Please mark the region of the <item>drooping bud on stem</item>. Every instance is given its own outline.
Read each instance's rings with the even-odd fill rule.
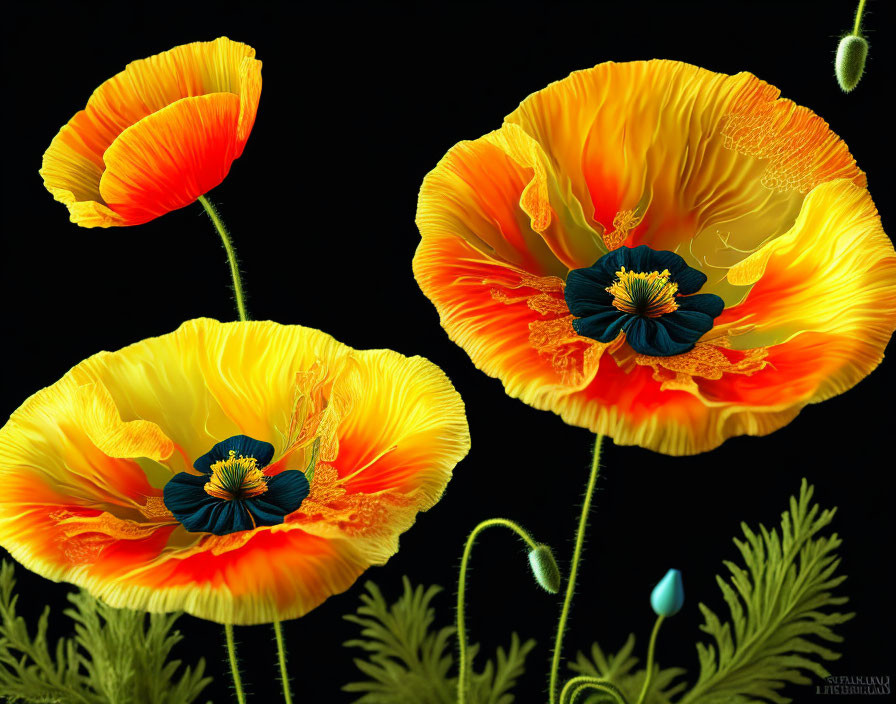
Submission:
[[[671,568],[653,590],[650,598],[651,606],[658,616],[669,617],[679,612],[684,602],[684,592],[681,571]]]
[[[549,546],[542,544],[538,544],[538,546],[529,552],[529,561],[534,576],[538,584],[547,591],[552,594],[558,593],[560,589],[562,580],[559,568]]]
[[[470,695],[470,676],[472,656],[468,656],[468,649],[465,613],[467,572],[471,554],[476,537],[484,530],[491,527],[503,527],[511,530],[523,540],[529,549],[529,561],[536,580],[544,589],[551,593],[558,593],[560,585],[560,575],[559,570],[549,547],[534,540],[529,533],[511,519],[493,518],[480,522],[469,535],[466,541],[460,567],[457,594],[457,637],[459,653],[457,687],[457,704],[468,704]]]
[[[863,75],[869,46],[867,41],[863,37],[854,35],[849,35],[842,38],[839,44],[835,62],[835,71],[838,84],[844,92],[849,93],[855,88]]]

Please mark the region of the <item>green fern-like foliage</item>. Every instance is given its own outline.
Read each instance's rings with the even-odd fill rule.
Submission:
[[[840,563],[836,552],[842,543],[836,534],[820,535],[834,517],[835,509],[822,511],[812,500],[813,490],[803,479],[798,498],[792,498],[777,530],[760,525],[757,533],[742,523],[744,539],[735,541],[745,566],[725,561],[729,578],[716,577],[731,616],[725,622],[704,604],[698,604],[706,622],[700,627],[714,642],[697,644],[700,669],[696,683],[688,690],[684,669],[655,667],[645,704],[785,704],[791,701],[780,692],[788,683],[810,684],[809,673],[821,678],[829,675],[822,663],[840,656],[823,644],[842,641],[832,628],[854,616],[834,611],[848,600],[832,593],[846,577],[836,574]],[[391,607],[374,584],[368,582],[358,614],[345,617],[362,627],[361,637],[345,644],[366,650],[366,657],[354,661],[367,679],[346,685],[344,690],[362,695],[354,704],[453,704],[456,700],[452,647],[454,627],[434,628],[435,614],[430,603],[440,588],[413,587],[405,577],[403,594]],[[599,678],[614,685],[630,703],[637,701],[647,673],[634,656],[635,640],[632,634],[618,652],[607,654],[595,643],[588,656],[580,652],[569,668],[577,674]],[[510,647],[473,676],[471,704],[511,704],[513,683],[522,675],[526,655],[534,645],[531,640],[522,645],[514,633]],[[577,704],[617,704],[611,696],[590,690],[576,698]]]
[[[813,488],[803,479],[798,499],[791,497],[789,509],[782,514],[780,533],[760,525],[758,534],[742,523],[745,540],[735,540],[747,569],[730,562],[724,562],[730,573],[730,582],[716,577],[730,611],[731,621],[724,624],[704,603],[699,605],[705,619],[702,630],[713,637],[715,644],[698,644],[700,674],[697,682],[681,701],[703,704],[761,702],[785,703],[792,701],[779,692],[787,683],[812,684],[806,673],[822,678],[830,675],[819,660],[834,660],[840,656],[821,642],[841,642],[842,638],[830,628],[853,618],[854,614],[828,611],[847,602],[847,597],[832,595],[832,591],[847,578],[837,573],[840,561],[835,552],[842,543],[836,533],[826,537],[817,535],[833,520],[836,509],[820,511],[818,504],[811,504]]]
[[[714,639],[714,644],[697,643],[700,669],[696,684],[679,699],[676,704],[786,704],[792,700],[780,693],[787,683],[812,684],[806,673],[822,678],[830,675],[820,661],[833,660],[840,656],[822,644],[843,640],[831,629],[854,616],[830,610],[847,602],[848,598],[831,594],[847,577],[836,574],[840,561],[835,552],[842,543],[835,533],[827,537],[817,535],[829,525],[837,509],[821,511],[812,501],[813,489],[803,480],[798,498],[791,497],[789,509],[782,514],[780,531],[759,526],[758,534],[742,523],[743,540],[734,539],[746,567],[725,561],[730,579],[716,578],[730,612],[730,621],[723,622],[707,605],[698,604],[706,622],[700,628]],[[617,686],[633,702],[643,683],[645,670],[633,671],[637,662],[631,655],[635,639],[632,635],[618,654],[606,658],[596,643],[590,659],[580,653],[572,669],[580,674],[602,677]],[[657,670],[647,700],[648,704],[671,704],[672,698],[686,688],[684,684],[671,685],[684,671],[679,669]],[[594,704],[614,701],[601,695],[590,695],[586,702]]]
[[[343,690],[361,695],[354,704],[452,704],[456,701],[456,678],[452,673],[454,662],[452,653],[455,628],[448,626],[432,630],[435,614],[430,602],[441,591],[440,587],[413,587],[405,576],[403,595],[390,607],[375,584],[368,582],[356,614],[343,617],[361,627],[361,637],[344,643],[349,647],[362,648],[367,654],[366,658],[357,658],[353,661],[367,679],[345,685]],[[512,704],[514,698],[510,691],[524,669],[525,658],[535,644],[531,639],[523,644],[514,632],[507,650],[499,648],[494,659],[488,661],[482,671],[472,673],[470,704]],[[470,648],[471,658],[479,650],[477,645]]]
[[[182,663],[178,660],[168,660],[171,648],[183,638],[178,631],[171,631],[178,615],[151,615],[124,609],[115,609],[98,601],[84,591],[68,595],[73,607],[64,612],[74,623],[75,637],[59,639],[51,654],[47,638],[50,610],[47,606],[38,622],[36,634],[32,637],[23,618],[16,614],[15,579],[13,565],[4,559],[0,568],[0,697],[5,701],[51,704],[192,704],[212,679],[204,676],[204,663],[201,659],[194,668],[185,667],[179,679],[174,678]]]
[[[570,664],[570,668],[578,674],[601,678],[614,684],[624,695],[629,702],[634,702],[641,691],[646,673],[646,669],[635,670],[639,659],[633,656],[635,645],[635,636],[631,633],[626,642],[617,653],[605,654],[597,643],[592,644],[590,658],[578,652],[576,662]],[[680,668],[662,669],[655,665],[650,692],[645,700],[646,704],[671,704],[674,697],[682,692],[687,686],[685,682],[674,683],[686,672]],[[618,704],[610,694],[592,694],[581,696],[578,701],[588,704]]]

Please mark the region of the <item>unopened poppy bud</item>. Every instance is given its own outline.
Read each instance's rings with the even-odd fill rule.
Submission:
[[[857,85],[863,74],[868,51],[868,43],[862,36],[849,35],[840,40],[835,61],[835,71],[837,80],[842,90],[847,93],[851,92]]]
[[[561,584],[561,577],[559,569],[551,550],[547,545],[539,544],[537,547],[529,552],[529,561],[534,576],[538,584],[543,588],[550,593],[555,594],[559,592]]]
[[[684,601],[684,592],[681,571],[671,568],[653,590],[650,598],[651,606],[657,615],[666,617],[674,615],[682,608]]]

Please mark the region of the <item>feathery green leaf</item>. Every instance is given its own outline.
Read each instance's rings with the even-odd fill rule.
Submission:
[[[343,617],[361,627],[361,637],[345,642],[346,647],[362,648],[367,656],[355,658],[354,663],[367,679],[345,685],[343,690],[361,695],[354,704],[451,704],[456,701],[456,677],[452,674],[454,659],[451,652],[455,628],[451,626],[434,629],[435,612],[431,605],[432,599],[441,591],[440,587],[413,587],[405,576],[403,595],[390,606],[376,585],[369,581],[356,614]],[[507,651],[499,647],[495,659],[487,662],[481,672],[473,672],[471,679],[471,704],[512,704],[514,698],[510,691],[523,671],[526,656],[536,644],[531,639],[522,644],[517,634],[513,634]],[[480,648],[472,644],[469,651],[471,659]]]
[[[83,591],[67,596],[74,606],[64,612],[74,623],[75,637],[58,639],[54,654],[50,653],[46,637],[50,612],[47,606],[38,622],[36,634],[32,638],[23,618],[16,614],[15,578],[13,564],[3,559],[0,569],[0,696],[11,702],[83,704],[189,704],[195,701],[212,679],[204,676],[204,663],[201,659],[194,668],[186,667],[178,680],[173,679],[181,664],[179,660],[167,661],[171,648],[183,638],[178,631],[171,631],[178,614],[148,615],[135,611],[113,608],[98,601]]]

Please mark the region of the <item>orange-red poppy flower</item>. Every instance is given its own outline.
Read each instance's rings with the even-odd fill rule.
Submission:
[[[45,153],[40,173],[48,190],[69,208],[71,221],[85,227],[138,225],[191,203],[223,181],[233,161],[241,155],[255,120],[261,89],[261,62],[255,59],[255,49],[222,36],[216,41],[187,44],[133,63],[95,90],[84,109],[76,114],[58,133]]]
[[[730,77],[671,60],[604,64],[575,73],[527,98],[494,133],[455,145],[423,182],[416,216],[422,239],[413,262],[416,280],[438,309],[443,327],[482,370],[502,381],[508,394],[623,444],[637,444],[669,455],[708,451],[735,434],[765,435],[790,422],[804,406],[846,391],[877,366],[896,323],[896,257],[865,186],[867,182],[842,141],[811,111],[779,97],[779,90],[744,72]]]
[[[368,566],[384,563],[398,548],[398,536],[439,499],[455,465],[469,450],[469,436],[462,400],[440,368],[420,357],[408,358],[390,350],[356,351],[315,330],[266,322],[225,323],[202,319],[185,323],[174,333],[148,339],[113,353],[100,353],[75,366],[59,381],[28,399],[0,431],[0,542],[21,564],[50,579],[75,583],[114,606],[155,611],[181,610],[223,623],[248,624],[298,617],[349,586]]]

